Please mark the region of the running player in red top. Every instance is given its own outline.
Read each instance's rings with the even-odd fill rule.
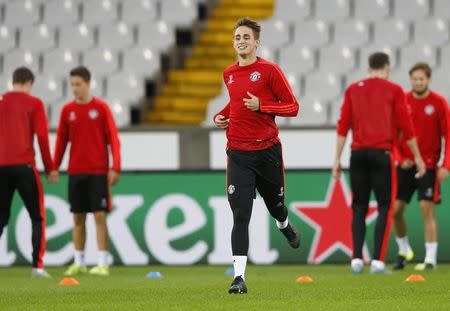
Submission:
[[[20,67],[13,72],[13,90],[0,96],[0,140],[1,144],[0,151],[0,238],[4,228],[8,224],[13,196],[15,191],[19,193],[30,216],[32,225],[32,259],[33,263],[32,276],[49,277],[48,273],[43,268],[43,258],[46,246],[45,230],[46,220],[43,189],[39,174],[35,166],[35,153],[33,144],[34,136],[37,137],[48,183],[57,182],[58,175],[54,168],[50,153],[48,135],[48,122],[42,101],[38,98],[30,95],[31,90],[34,80],[34,75],[28,68]]]
[[[232,210],[234,223],[231,238],[235,277],[228,293],[246,293],[247,289],[244,279],[249,242],[248,227],[251,215],[253,201],[256,197],[256,189],[263,198],[270,213],[276,220],[276,224],[293,248],[298,248],[300,243],[299,235],[294,227],[288,221],[288,213],[285,203],[284,171],[281,146],[278,136],[278,131],[275,121],[275,116],[296,116],[300,107],[284,75],[276,64],[271,63],[256,56],[256,50],[259,45],[260,25],[256,22],[247,18],[242,18],[236,23],[233,42],[238,58],[238,62],[228,67],[224,73],[224,80],[230,96],[230,102],[214,118],[214,122],[217,127],[226,128],[226,134],[228,139],[227,152],[228,157],[227,172],[227,185],[228,199]]]
[[[401,87],[387,80],[390,71],[388,54],[382,53],[374,53],[369,58],[370,78],[358,81],[350,85],[346,91],[337,128],[337,136],[336,157],[333,169],[333,177],[339,178],[341,170],[340,159],[348,131],[352,130],[353,141],[351,146],[350,173],[351,186],[353,194],[352,206],[353,216],[352,225],[353,247],[353,258],[351,262],[352,272],[361,273],[363,269],[362,250],[364,242],[366,229],[366,219],[371,191],[374,190],[375,196],[378,203],[378,214],[375,231],[373,260],[370,269],[371,273],[388,273],[384,262],[390,231],[391,213],[396,194],[396,183],[395,168],[391,152],[395,139],[394,134],[402,131],[404,138],[413,154],[413,158],[417,166],[417,178],[425,174],[425,165],[419,152],[410,117],[407,112],[404,93]]]
[[[399,254],[393,269],[403,269],[406,262],[412,260],[414,255],[408,241],[406,224],[403,216],[405,207],[410,201],[413,194],[417,189],[418,198],[424,220],[425,249],[426,253],[424,262],[415,266],[416,270],[435,270],[438,241],[437,225],[435,217],[435,204],[440,202],[439,193],[439,182],[448,177],[450,166],[449,119],[448,103],[443,97],[428,88],[431,76],[431,69],[427,63],[417,63],[410,69],[409,73],[412,89],[406,96],[407,102],[411,113],[420,151],[424,159],[427,169],[426,174],[421,179],[414,179],[415,168],[412,154],[406,146],[405,138],[400,140],[398,149],[399,153],[397,173],[398,177],[398,192],[394,215],[394,229],[399,250]],[[438,168],[438,162],[441,156],[442,140],[445,140],[445,149],[442,167]]]
[[[88,271],[84,261],[84,251],[86,234],[85,225],[87,213],[93,213],[95,219],[99,256],[98,265],[90,270],[90,274],[109,276],[109,265],[108,238],[106,220],[106,215],[111,209],[110,186],[116,184],[119,178],[120,166],[120,146],[117,129],[111,112],[106,102],[90,95],[90,81],[91,75],[88,69],[84,67],[77,67],[70,72],[70,81],[75,100],[64,105],[60,117],[58,128],[54,159],[56,167],[60,166],[67,145],[70,141],[70,152],[68,172],[69,176],[69,199],[74,219],[73,239],[75,248],[74,264],[69,267],[64,275],[71,276]],[[112,167],[109,166],[109,151],[112,155]]]

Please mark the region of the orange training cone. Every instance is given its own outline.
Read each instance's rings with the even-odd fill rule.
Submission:
[[[65,286],[79,285],[79,282],[74,278],[68,277],[66,277],[62,279],[59,283],[60,284],[58,285]]]
[[[425,281],[425,279],[422,275],[418,274],[413,274],[409,276],[408,277],[405,281],[408,282],[421,282]]]
[[[313,282],[313,279],[309,276],[301,276],[297,278],[296,281],[298,283],[308,283]]]

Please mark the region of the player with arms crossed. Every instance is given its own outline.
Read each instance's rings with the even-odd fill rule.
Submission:
[[[68,172],[69,176],[69,200],[74,221],[73,238],[75,249],[74,263],[65,272],[65,276],[72,276],[81,273],[88,272],[84,260],[84,250],[86,238],[86,229],[85,225],[87,213],[93,213],[96,226],[97,240],[99,252],[98,265],[89,270],[90,274],[105,276],[109,275],[108,233],[107,232],[106,215],[111,209],[110,186],[116,184],[119,178],[120,166],[120,144],[117,129],[111,112],[107,103],[98,98],[91,96],[90,91],[90,85],[91,75],[88,69],[84,67],[76,67],[70,73],[70,82],[75,99],[71,102],[65,104],[60,114],[54,158],[55,165],[59,168],[67,145],[70,141],[70,151]],[[109,150],[112,155],[112,168],[109,168]]]
[[[416,63],[409,72],[412,90],[405,95],[411,114],[420,150],[427,168],[426,174],[420,179],[414,178],[415,170],[413,156],[407,147],[404,137],[402,137],[398,145],[398,191],[394,214],[394,229],[399,250],[398,257],[393,270],[403,269],[407,261],[413,260],[414,254],[408,241],[406,224],[404,218],[404,209],[411,199],[413,193],[417,190],[419,203],[424,220],[424,232],[426,253],[424,263],[417,264],[415,270],[434,270],[437,258],[438,234],[435,213],[435,204],[440,202],[439,193],[439,183],[448,177],[450,166],[450,147],[448,125],[449,110],[447,101],[443,97],[429,89],[429,84],[431,76],[431,67],[425,63]],[[446,141],[442,168],[436,167],[441,156],[442,140]]]
[[[223,77],[230,96],[230,102],[214,118],[214,122],[217,127],[226,128],[228,161],[227,166],[227,186],[228,198],[233,215],[233,227],[231,237],[234,271],[235,276],[228,293],[246,293],[245,272],[249,242],[248,228],[252,210],[253,201],[256,197],[256,189],[260,193],[272,217],[276,219],[277,226],[287,239],[292,248],[298,248],[300,244],[299,234],[288,220],[288,213],[285,203],[285,188],[284,171],[281,146],[275,121],[275,116],[295,117],[298,113],[299,105],[284,75],[278,66],[256,56],[256,51],[260,43],[259,39],[261,27],[257,22],[247,18],[242,18],[235,24],[233,45],[239,60],[224,71]]]
[[[39,98],[29,95],[34,81],[34,74],[27,67],[19,67],[13,73],[13,90],[0,96],[0,238],[9,221],[12,201],[16,189],[20,195],[32,222],[32,261],[33,267],[31,276],[44,277],[49,277],[48,273],[43,269],[43,258],[46,247],[46,237],[45,233],[46,219],[43,188],[38,172],[35,166],[35,153],[33,144],[34,136],[37,137],[47,177],[49,183],[57,182],[58,174],[54,169],[49,147],[48,130],[48,122],[43,103]]]
[[[370,194],[373,189],[378,205],[378,215],[375,228],[374,241],[374,251],[370,269],[371,273],[388,273],[384,261],[390,234],[391,214],[395,200],[397,184],[393,156],[391,152],[399,129],[403,132],[404,138],[414,157],[413,158],[417,166],[417,177],[421,177],[425,172],[425,165],[419,152],[410,117],[407,111],[404,92],[400,86],[388,81],[390,69],[389,57],[386,53],[377,52],[369,56],[369,69],[370,77],[352,84],[346,89],[337,128],[336,156],[332,171],[334,177],[339,179],[341,171],[340,159],[348,131],[352,129],[353,139],[351,147],[350,170],[350,181],[353,194],[352,205],[353,218],[352,222],[353,256],[351,266],[353,273],[361,273],[363,269],[362,251],[366,232],[366,217],[369,205]]]

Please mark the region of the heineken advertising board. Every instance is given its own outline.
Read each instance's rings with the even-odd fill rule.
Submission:
[[[231,264],[230,234],[232,225],[232,217],[225,190],[225,172],[171,172],[123,173],[119,184],[113,187],[113,210],[108,217],[110,248],[114,264],[133,265],[162,264],[174,265],[207,264]],[[334,182],[328,170],[318,171],[287,171],[286,201],[289,211],[289,219],[301,231],[301,248],[296,250],[291,249],[266,210],[263,201],[259,196],[254,202],[252,217],[249,230],[250,238],[249,261],[256,264],[291,263],[310,263],[314,264],[338,262],[348,262],[352,253],[350,194],[348,177]],[[73,261],[73,248],[71,233],[73,223],[67,198],[67,176],[63,175],[60,182],[55,185],[44,184],[47,219],[47,249],[44,261],[46,265],[64,265]],[[31,227],[29,218],[21,200],[16,193],[8,228],[0,240],[0,266],[27,264],[31,261]],[[439,241],[438,260],[450,262],[450,226],[445,226],[450,220],[450,185],[446,181],[442,186],[443,203],[436,208],[439,227]],[[419,261],[424,257],[423,223],[417,201],[415,197],[406,212],[410,241]],[[89,216],[87,224],[86,260],[89,264],[95,263],[97,257],[94,220]],[[377,213],[375,204],[371,204],[367,218],[368,226],[365,253],[367,259],[373,248],[373,234]],[[388,251],[388,261],[395,257],[397,249],[392,235]]]

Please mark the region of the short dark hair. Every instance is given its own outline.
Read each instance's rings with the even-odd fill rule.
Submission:
[[[253,20],[248,17],[246,17],[239,19],[236,23],[234,29],[234,31],[238,28],[242,26],[245,26],[251,29],[252,29],[255,39],[257,39],[257,41],[260,37],[261,27],[259,23],[254,20]]]
[[[389,55],[383,52],[375,52],[369,56],[368,63],[369,61],[369,68],[375,70],[382,69],[386,66],[389,66],[390,64]]]
[[[431,67],[426,63],[422,62],[419,62],[412,66],[409,72],[410,77],[413,73],[414,72],[418,70],[423,70],[426,76],[429,78],[431,77],[432,71]]]
[[[12,76],[12,83],[15,84],[24,84],[28,82],[34,83],[35,77],[33,73],[29,68],[25,67],[20,67],[16,69],[15,69]]]
[[[70,71],[70,77],[77,76],[81,78],[86,82],[90,82],[91,78],[91,74],[89,70],[85,67],[84,66],[81,66],[74,68]]]

